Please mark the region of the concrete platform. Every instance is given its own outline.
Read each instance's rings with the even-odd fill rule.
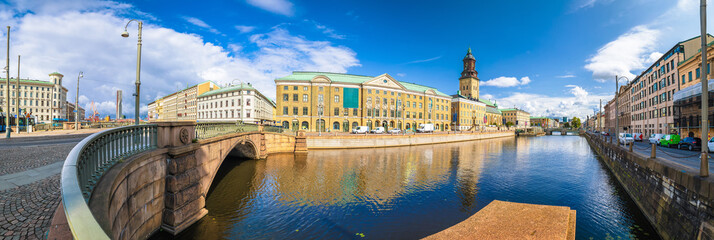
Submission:
[[[568,207],[517,203],[495,200],[478,212],[467,219],[449,228],[423,239],[434,240],[475,239],[543,239],[552,240],[557,239],[570,240],[575,239],[575,231],[576,211],[572,210]]]

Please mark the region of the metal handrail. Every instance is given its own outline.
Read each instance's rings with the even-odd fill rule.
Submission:
[[[77,144],[68,155],[62,168],[61,179],[61,188],[62,200],[68,224],[75,239],[110,239],[93,216],[89,208],[88,203],[95,186],[105,171],[121,160],[131,156],[157,147],[157,136],[158,126],[153,124],[135,125],[115,128],[92,134]]]
[[[255,131],[259,131],[259,125],[253,124],[249,124],[237,122],[198,122],[195,128],[197,139],[206,139],[232,133],[244,132]]]

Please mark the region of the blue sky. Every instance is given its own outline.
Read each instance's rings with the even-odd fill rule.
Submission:
[[[49,72],[60,71],[68,79],[76,79],[76,72],[83,71],[85,75],[80,91],[81,105],[87,107],[93,100],[102,115],[114,113],[114,92],[119,89],[125,92],[125,114],[132,116],[133,100],[128,99],[133,91],[136,25],[130,25],[131,39],[119,38],[124,23],[133,17],[144,20],[144,56],[142,64],[142,114],[149,102],[183,87],[209,79],[225,85],[236,79],[252,83],[268,96],[275,96],[273,79],[296,71],[327,71],[376,76],[386,72],[399,80],[435,87],[446,93],[456,93],[465,49],[471,47],[477,60],[476,67],[482,82],[482,97],[495,100],[503,107],[520,107],[540,116],[585,116],[597,109],[598,99],[608,100],[613,96],[615,74],[633,77],[677,42],[698,35],[698,0],[639,0],[625,1],[603,0],[541,1],[322,1],[272,0],[172,1],[110,1],[88,0],[30,1],[18,0],[0,4],[0,19],[13,26],[11,55],[23,54],[23,77],[46,79]],[[65,81],[64,86],[70,89],[69,98],[74,98],[75,81]]]

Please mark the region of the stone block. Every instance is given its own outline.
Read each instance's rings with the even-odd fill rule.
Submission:
[[[196,165],[196,154],[190,154],[174,159],[172,159],[168,165],[168,173],[170,174],[174,174],[174,175],[182,173],[188,169],[194,168]]]
[[[116,216],[113,220],[112,225],[112,233],[113,239],[120,239],[125,227],[128,223],[130,219],[129,217],[128,208],[126,205],[123,205],[118,211]]]
[[[124,178],[114,191],[110,199],[109,212],[108,212],[110,220],[111,219],[115,219],[120,208],[124,205],[127,200],[127,188],[125,179]]]
[[[153,200],[157,194],[153,191],[157,191],[160,187],[151,185],[159,185],[164,183],[160,181],[155,181],[138,190],[129,197],[128,205],[129,207],[129,213],[133,215],[140,209],[143,208]]]
[[[160,229],[161,225],[161,212],[158,213],[153,215],[140,226],[136,231],[131,238],[132,239],[149,239],[150,236],[156,231]]]

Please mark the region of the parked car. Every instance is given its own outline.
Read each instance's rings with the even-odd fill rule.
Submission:
[[[608,132],[604,132],[604,131],[600,133],[604,136],[609,136],[609,133]]]
[[[642,133],[632,133],[634,141],[641,141],[639,142],[643,141],[644,136],[643,135]]]
[[[679,142],[678,147],[679,148],[683,148],[687,149],[691,151],[695,149],[701,149],[701,144],[702,142],[700,138],[692,137],[686,137]]]
[[[357,134],[363,134],[369,132],[369,127],[365,126],[357,126],[356,128],[352,129],[352,133]]]
[[[385,128],[383,127],[377,127],[369,132],[377,134],[385,133]]]
[[[422,133],[429,132],[433,132],[434,130],[434,125],[432,124],[420,124],[416,131]]]
[[[708,144],[708,149],[711,153],[712,152],[712,148],[714,148],[714,137],[713,137],[708,141],[707,146]]]
[[[655,144],[659,145],[659,141],[663,136],[665,134],[651,134],[649,139],[649,143],[654,144]]]
[[[388,133],[392,134],[396,134],[401,133],[401,130],[397,128],[393,128],[389,130]]]
[[[666,134],[668,135],[663,135],[659,142],[660,142],[660,146],[667,147],[678,146],[678,145],[680,141],[680,136],[675,134]]]
[[[619,143],[622,144],[626,145],[631,144],[634,142],[633,135],[629,133],[620,133],[619,136]]]

